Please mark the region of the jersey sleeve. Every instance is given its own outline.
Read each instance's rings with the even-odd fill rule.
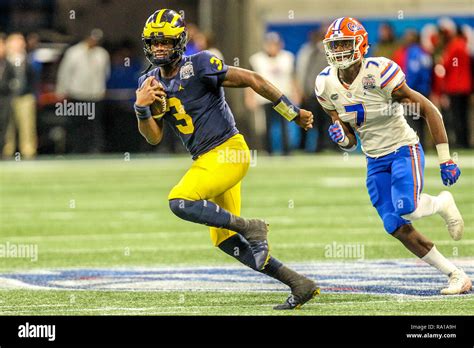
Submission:
[[[383,59],[381,63],[380,70],[379,81],[381,89],[389,98],[393,92],[402,87],[405,82],[406,78],[404,73],[398,64],[391,60],[387,59]]]
[[[147,77],[146,75],[141,75],[143,76],[140,76],[138,80],[138,84],[137,88],[140,88]]]
[[[225,76],[228,70],[228,66],[224,62],[223,60],[214,55],[208,51],[204,51],[197,54],[198,75],[199,79],[205,84],[212,88],[217,89],[221,86],[225,78]]]
[[[159,68],[156,68],[152,70],[143,75],[138,78],[138,88],[140,88],[143,84],[146,79],[151,76],[155,76],[156,80],[158,80],[157,73],[157,72]]]
[[[329,71],[330,70],[326,69],[316,77],[315,84],[315,94],[318,101],[323,108],[330,110],[336,110],[335,106],[330,99],[328,88],[327,80],[329,77]]]

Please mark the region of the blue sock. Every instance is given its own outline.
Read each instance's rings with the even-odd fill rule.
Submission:
[[[220,207],[214,203],[206,200],[200,200],[194,201],[182,199],[170,199],[169,204],[170,208],[173,213],[182,219],[193,222],[219,228],[228,226],[231,218],[231,213]]]

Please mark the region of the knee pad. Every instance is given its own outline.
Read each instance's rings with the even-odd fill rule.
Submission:
[[[415,205],[414,198],[402,197],[401,197],[394,202],[395,213],[399,216],[401,217],[401,216],[410,214],[415,211]]]
[[[394,233],[399,227],[408,223],[410,223],[406,220],[405,220],[395,213],[388,213],[383,216],[383,222],[385,230],[390,234]]]
[[[215,203],[209,201],[203,200],[194,201],[190,200],[176,198],[176,199],[169,199],[169,206],[172,212],[181,219],[196,223],[203,224],[210,226],[219,228],[226,227],[230,219],[230,213],[216,205]]]
[[[185,203],[192,203],[191,201],[187,201],[183,199],[173,199],[169,200],[169,206],[171,211],[177,216],[183,219],[185,216],[185,211],[186,207]]]

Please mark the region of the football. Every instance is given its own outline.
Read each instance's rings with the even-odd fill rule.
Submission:
[[[164,114],[168,108],[168,102],[166,97],[161,97],[153,102],[150,106],[153,118],[158,119],[159,119],[164,116]],[[153,86],[157,84],[162,84],[158,81],[153,79],[152,86]]]

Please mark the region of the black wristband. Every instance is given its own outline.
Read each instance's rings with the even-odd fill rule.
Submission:
[[[152,117],[151,111],[149,107],[147,106],[144,107],[134,104],[134,108],[137,118],[142,119],[147,119]]]

